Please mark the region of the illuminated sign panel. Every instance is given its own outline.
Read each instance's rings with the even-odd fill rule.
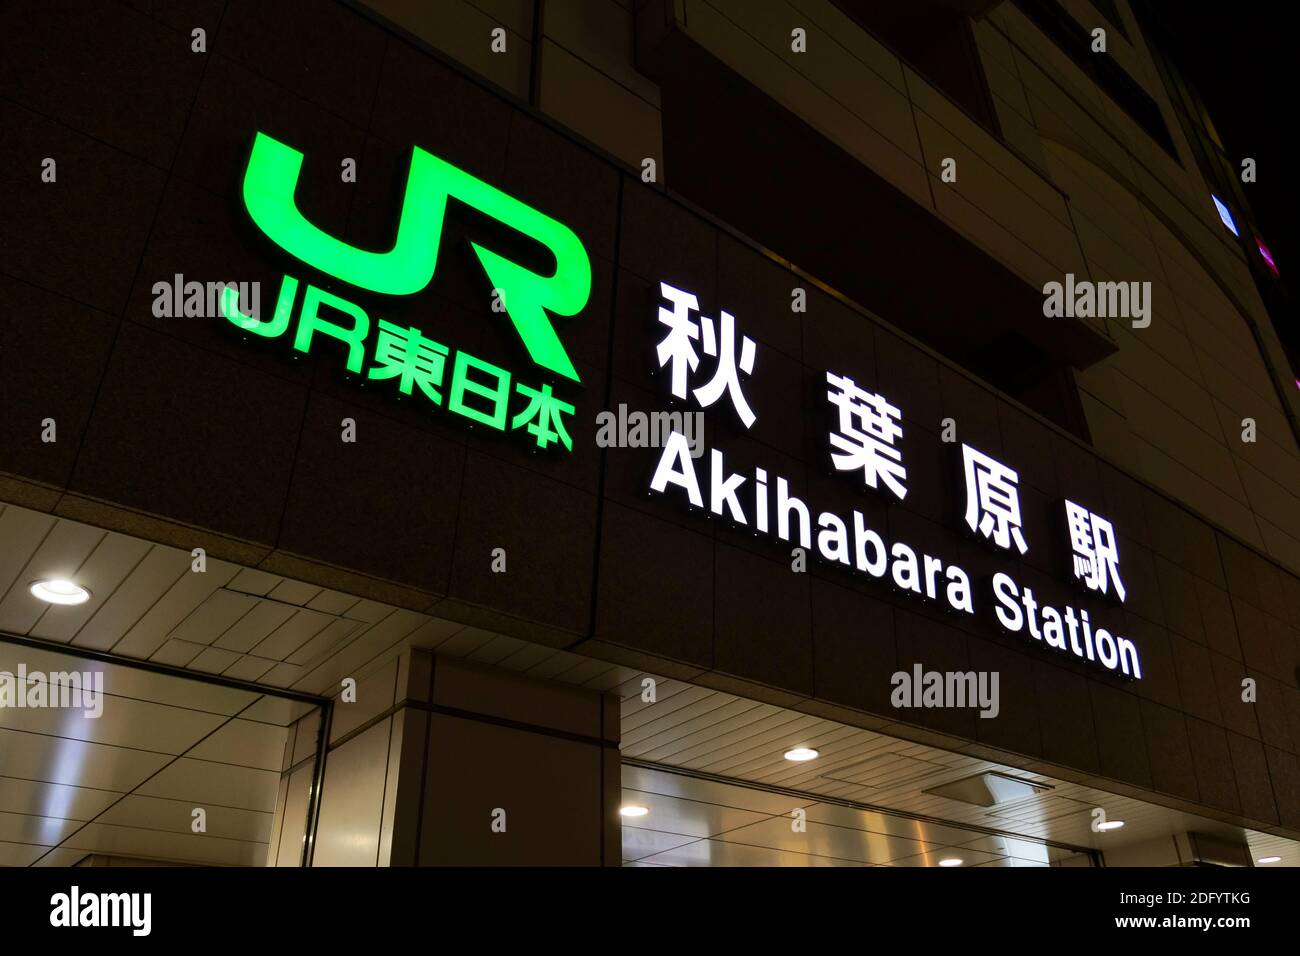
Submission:
[[[470,244],[532,362],[549,378],[580,382],[580,378],[553,325],[551,316],[574,317],[587,303],[591,287],[591,263],[578,237],[566,226],[420,148],[413,148],[394,245],[387,252],[366,251],[336,238],[304,218],[295,199],[304,154],[264,133],[257,134],[244,175],[241,195],[250,218],[271,241],[302,263],[351,286],[383,296],[408,296],[423,291],[434,278],[441,243],[446,205],[452,198],[544,245],[553,255],[557,266],[553,275],[540,275],[476,243]],[[320,336],[346,345],[346,369],[369,380],[394,380],[402,396],[415,394],[472,422],[502,431],[525,430],[543,450],[556,442],[571,450],[573,445],[565,423],[575,408],[555,395],[550,381],[532,385],[516,379],[512,372],[426,336],[423,330],[372,318],[359,304],[308,284],[302,294],[291,347],[306,354]],[[243,331],[272,339],[284,335],[292,324],[300,280],[285,274],[273,314],[266,319],[241,313],[234,289],[224,290],[222,314]]]
[[[1224,202],[1216,196],[1211,196],[1222,223],[1236,236],[1240,234],[1230,210]]]
[[[1003,629],[1134,679],[1143,677],[1136,644],[1095,623],[1085,608],[1048,606],[1006,571],[993,574],[986,597],[975,595],[970,576],[961,566],[898,541],[888,542],[856,508],[848,516],[817,510],[791,492],[789,480],[758,466],[749,471],[731,471],[724,450],[712,447],[698,469],[685,434],[672,433],[664,443],[649,485],[652,493],[684,495],[690,505],[749,530],[815,553],[824,561],[876,579],[920,599],[939,601],[955,614],[975,615],[986,598]],[[721,311],[722,335],[716,335],[712,318],[691,316],[699,307],[695,296],[662,282],[658,322],[667,328],[655,351],[658,368],[667,370],[673,397],[709,408],[725,396],[746,430],[758,419],[745,396],[742,381],[754,375],[759,364],[753,340],[738,333],[733,315]],[[899,446],[903,433],[901,408],[840,370],[826,371],[826,397],[835,425],[828,435],[829,467],[846,479],[904,500],[908,471]],[[1013,558],[1027,553],[1016,469],[965,443],[961,447],[965,497],[964,521],[969,532]],[[1086,591],[1125,599],[1114,527],[1107,519],[1067,500],[1059,520],[1072,545],[1074,577]],[[709,377],[708,384],[693,388],[693,376]],[[701,351],[713,367],[705,370]]]
[[[567,424],[575,409],[552,389],[580,380],[551,319],[580,313],[591,292],[591,265],[581,242],[566,226],[418,147],[413,149],[393,247],[383,252],[361,249],[319,229],[299,211],[295,197],[304,158],[299,151],[259,132],[243,177],[242,196],[251,221],[286,254],[330,278],[372,296],[411,296],[426,289],[436,273],[447,204],[453,199],[538,242],[555,257],[552,275],[537,273],[475,242],[469,243],[535,368],[520,375],[441,341],[429,330],[390,321],[345,296],[285,273],[271,314],[245,314],[238,290],[227,286],[220,297],[223,316],[249,335],[288,341],[296,352],[309,353],[322,338],[341,349],[348,372],[481,426],[529,435],[538,448],[573,447]],[[954,614],[975,615],[988,603],[1003,629],[1135,679],[1142,677],[1137,646],[1093,621],[1086,609],[1048,606],[1005,570],[993,574],[986,594],[978,594],[965,568],[900,541],[889,542],[856,508],[846,515],[817,510],[792,492],[788,478],[759,467],[735,472],[725,453],[674,429],[664,438],[649,489],[656,494],[683,494],[691,506],[818,555],[824,561],[881,581],[920,599],[940,602]],[[656,323],[661,327],[654,358],[675,400],[702,409],[727,408],[745,431],[758,421],[745,389],[762,367],[758,346],[727,311],[703,316],[696,295],[662,282]],[[902,501],[907,498],[909,473],[901,445],[904,415],[899,405],[843,369],[827,369],[824,397],[830,418],[827,467],[844,480]],[[961,444],[966,529],[1012,560],[1028,553],[1015,468],[968,444]],[[1115,531],[1108,519],[1068,500],[1059,518],[1071,544],[1074,578],[1084,591],[1126,600]]]

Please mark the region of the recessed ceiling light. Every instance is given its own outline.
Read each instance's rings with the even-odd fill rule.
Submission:
[[[804,747],[796,747],[784,753],[785,759],[796,762],[803,762],[813,760],[819,756],[819,752],[815,749]]]
[[[939,866],[944,867],[953,867],[962,865],[963,861],[962,858],[950,857],[939,860]]]
[[[1260,858],[1256,861],[1260,864],[1269,864],[1279,862],[1282,857],[1274,855]]]
[[[77,605],[88,601],[91,595],[89,590],[66,579],[48,579],[34,582],[30,585],[30,593],[37,598],[49,603],[64,605]]]
[[[1098,830],[1103,832],[1122,828],[1125,824],[1125,822],[1121,820],[1113,820],[1098,824]]]
[[[634,818],[646,816],[649,811],[647,807],[639,805],[625,805],[620,808],[619,812],[621,816],[629,818]]]

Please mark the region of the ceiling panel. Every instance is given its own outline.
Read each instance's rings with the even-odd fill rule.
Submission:
[[[180,550],[154,544],[117,588],[99,604],[93,614],[72,640],[72,644],[102,651],[110,650],[162,595],[185,574],[190,573],[191,556]]]
[[[106,694],[99,705],[103,710],[98,717],[79,709],[0,707],[0,728],[111,745],[164,754],[181,754],[222,723],[223,718],[218,715]]]
[[[662,852],[694,842],[697,838],[683,835],[642,828],[624,822],[622,829],[622,860],[627,861],[638,861]]]
[[[239,570],[237,566],[214,559],[208,559],[205,572],[186,571],[158,598],[110,649],[114,653],[129,657],[146,658],[164,644],[169,634],[215,591],[225,585]]]
[[[718,835],[766,819],[763,814],[737,808],[624,788],[623,803],[646,806],[650,811],[645,820],[659,830],[699,838]]]
[[[985,835],[959,845],[963,848],[969,848],[983,851],[999,856],[1012,857],[1022,862],[1044,865],[1066,858],[1072,854],[1067,850],[1034,841]]]
[[[1093,801],[1081,801],[1054,794],[1039,794],[1006,806],[1000,805],[988,808],[987,812],[991,816],[1013,821],[1021,825],[1043,823],[1069,817],[1088,816],[1091,809],[1097,804]]]
[[[215,642],[216,647],[241,654],[250,650],[273,633],[298,612],[295,606],[272,600],[255,600],[254,605],[249,612],[229,627]]]
[[[194,809],[205,810],[203,822],[207,836],[268,844],[270,837],[274,813],[207,805],[202,802],[172,800],[133,794],[124,798],[97,819],[98,823],[168,831],[181,834],[190,834],[195,823]]]
[[[323,588],[318,586],[282,578],[278,583],[266,596],[272,600],[299,606],[304,606],[325,592]],[[326,611],[329,615],[334,616],[337,612]]]
[[[551,679],[558,682],[574,684],[580,686],[584,685],[590,680],[608,671],[610,665],[606,662],[579,655],[569,655],[573,658],[572,666],[558,669]]]
[[[62,844],[67,848],[117,856],[189,861],[211,865],[262,865],[266,857],[266,844],[252,841],[240,841],[204,834],[182,833],[127,826],[112,826],[93,822],[71,836]]]
[[[530,643],[525,643],[509,655],[497,662],[497,666],[505,670],[524,672],[550,657],[554,653],[553,649]]]
[[[494,635],[491,640],[481,646],[468,656],[468,660],[488,666],[500,666],[502,662],[529,645],[524,641],[515,638],[502,635]]]
[[[324,589],[320,594],[310,600],[305,606],[328,614],[343,616],[358,620],[362,620],[353,610],[362,603],[360,599],[350,595]]]
[[[12,505],[0,506],[0,541],[5,541],[5,547],[0,550],[0,596],[7,594],[34,553],[58,519],[42,513]]]
[[[929,844],[959,843],[979,837],[977,833],[933,822],[829,803],[816,803],[808,807],[807,814],[809,821],[838,827],[907,838]]]
[[[650,862],[670,866],[754,867],[804,867],[859,866],[868,865],[856,861],[820,856],[812,854],[791,852],[713,840],[701,840],[646,858],[644,862]]]
[[[973,864],[976,866],[981,867],[1048,867],[1053,865],[1047,862],[1033,861],[1011,857],[997,857],[987,862]]]
[[[286,728],[315,708],[310,703],[269,695],[264,695],[249,707],[241,712],[241,720],[261,722]]]
[[[797,829],[794,816],[780,816],[730,831],[716,838],[726,842],[766,847],[782,851],[810,854],[861,863],[884,865],[905,858],[910,858],[933,848],[918,840],[807,821],[801,829]]]
[[[306,669],[300,666],[289,663],[282,662],[277,664],[268,671],[259,679],[259,683],[264,686],[275,688],[287,689],[291,688],[300,680]]]
[[[167,763],[170,758],[166,755],[63,738],[52,737],[0,728],[0,776],[124,792],[131,789]]]
[[[939,867],[942,860],[954,858],[962,860],[962,866],[976,866],[990,864],[1005,859],[997,855],[970,848],[958,847],[932,847],[914,856],[896,858],[889,865],[903,867]]]
[[[194,758],[278,772],[281,767],[289,731],[289,727],[243,719],[234,719],[222,726],[190,749],[188,755]]]
[[[61,818],[5,812],[0,812],[0,842],[22,843],[49,846],[56,845],[80,825],[75,821]]]
[[[32,865],[45,851],[45,847],[26,844],[0,842],[0,866],[23,867]]]
[[[947,768],[940,764],[894,752],[875,754],[865,760],[852,763],[821,774],[824,778],[875,788],[894,787],[909,783],[944,772]]]
[[[421,629],[418,637],[413,638],[413,646],[425,647],[436,650],[439,654],[456,657],[466,657],[490,642],[495,637],[492,633],[471,627],[457,626],[446,627],[425,625]],[[541,662],[541,666],[545,666],[553,662],[553,657],[547,657]]]
[[[777,708],[737,699],[706,709],[704,701],[678,709],[662,721],[651,721],[638,728],[627,742],[644,759],[653,760],[674,757],[674,763],[709,762],[710,757],[729,744],[736,734],[747,734],[750,727],[771,729],[775,732],[797,733],[792,725],[811,722],[813,718],[782,713]]]
[[[387,615],[367,629],[349,637],[344,645],[326,661],[318,665],[302,677],[294,686],[313,693],[320,693],[334,689],[344,676],[359,676],[363,667],[385,652],[396,648],[430,622],[426,615],[394,607]]]
[[[47,849],[39,847],[35,849],[39,858],[27,863],[15,863],[7,864],[3,863],[3,854],[0,852],[0,865],[30,865],[34,862],[37,866],[48,867],[68,867],[75,866],[89,855],[87,851],[71,848],[56,847]]]
[[[1265,866],[1294,867],[1300,866],[1300,843],[1275,835],[1250,831],[1249,842],[1252,856],[1257,862],[1261,859],[1276,856],[1281,859],[1269,864],[1256,864]]]
[[[189,650],[198,646],[175,640],[171,640],[150,659],[163,663],[174,651],[179,660],[175,662],[190,669],[211,674],[220,674],[240,659],[241,655],[237,652],[216,647],[203,647],[191,658],[183,664],[179,659],[184,657]]]
[[[228,586],[235,590],[257,596],[265,596],[284,580],[276,575],[260,570],[248,568],[242,568],[230,580]]]
[[[202,654],[212,649],[179,640],[168,640],[150,656],[149,660],[155,663],[178,667],[189,667]],[[191,668],[196,671],[205,670],[202,666],[196,665]],[[212,658],[204,658],[210,661]]]
[[[629,694],[623,698],[621,709],[621,722],[625,747],[635,747],[654,734],[687,718],[701,715],[724,705],[726,699],[715,699],[716,693],[706,688],[675,681],[666,680],[661,683],[657,682],[654,699],[648,701],[638,694]],[[651,724],[659,724],[658,729],[647,729]]]
[[[82,821],[91,819],[118,798],[119,794],[111,791],[47,783],[39,781],[0,776],[0,811],[45,816],[50,816]]]
[[[799,734],[763,732],[736,744],[723,753],[714,754],[703,768],[707,772],[758,780],[775,785],[803,787],[807,783],[822,777],[825,768],[808,763],[796,763],[785,760],[783,755],[791,746],[802,745],[825,751],[828,757],[827,766],[853,762],[880,743],[879,735],[801,715],[814,722],[801,724],[802,730]]]
[[[140,794],[190,802],[197,806],[202,802],[240,809],[273,812],[279,781],[279,771],[268,771],[182,757],[173,762],[137,789]]]
[[[794,808],[812,806],[813,798],[803,799],[761,789],[725,784],[684,774],[672,773],[624,764],[622,771],[622,783],[625,794],[636,790],[703,803],[751,811],[763,815],[785,814]]]
[[[639,671],[620,665],[612,665],[602,673],[594,675],[580,685],[593,690],[612,693],[629,680],[640,676]]]
[[[244,655],[222,671],[222,675],[231,679],[250,682],[256,681],[264,674],[276,665],[276,661],[268,660],[250,655]]]
[[[261,697],[258,692],[181,679],[140,669],[127,663],[117,664],[77,656],[74,648],[67,651],[13,644],[0,639],[0,669],[16,673],[19,665],[25,663],[28,671],[52,672],[74,670],[79,672],[102,671],[105,692],[121,697],[128,697],[221,714],[234,714]]]
[[[346,641],[361,629],[367,626],[364,622],[356,621],[345,618],[333,618],[331,622],[303,644],[285,656],[284,660],[298,667],[303,667],[322,659],[343,646]]]
[[[191,643],[207,645],[212,644],[232,626],[251,611],[258,603],[257,598],[224,588],[218,588],[207,596],[201,604],[169,632],[170,638]]]
[[[298,609],[291,617],[249,650],[257,656],[278,661],[287,660],[296,652],[338,619],[330,615],[307,609]]]
[[[354,599],[342,616],[372,624],[377,623],[389,615],[393,609],[390,605],[368,599]],[[320,598],[310,601],[308,606],[316,610],[323,609],[316,606]]]

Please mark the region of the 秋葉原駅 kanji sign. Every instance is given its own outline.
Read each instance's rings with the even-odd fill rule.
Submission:
[[[970,575],[963,567],[899,541],[889,543],[856,508],[848,515],[814,510],[791,490],[787,478],[758,466],[747,472],[730,470],[723,449],[711,448],[697,470],[685,435],[674,433],[665,440],[650,482],[651,492],[683,494],[690,505],[738,526],[815,553],[824,562],[883,581],[901,593],[940,603],[954,614],[975,615],[981,602],[991,600],[996,619],[1005,630],[1136,680],[1143,676],[1135,642],[1093,621],[1087,608],[1044,604],[1030,586],[1022,586],[1010,572],[999,570],[991,576],[987,595],[975,595]],[[700,314],[697,296],[661,282],[657,322],[664,327],[654,355],[659,370],[664,370],[673,399],[707,409],[726,399],[742,426],[749,430],[758,419],[744,392],[744,382],[760,371],[755,341],[739,332],[734,315],[721,310],[717,320]],[[829,468],[844,477],[902,501],[908,494],[908,467],[902,456],[903,414],[898,406],[843,371],[827,370],[825,395],[835,424],[827,436]],[[1014,468],[965,442],[960,447],[965,496],[964,522],[967,532],[1013,558],[1028,553],[1019,499],[1019,476]],[[1068,499],[1059,518],[1071,544],[1073,577],[1087,592],[1126,600],[1114,527],[1107,519]]]

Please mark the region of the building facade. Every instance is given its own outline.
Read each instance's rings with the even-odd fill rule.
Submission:
[[[112,2],[11,4],[0,15],[5,173],[0,326],[0,627],[8,670],[105,672],[105,718],[66,733],[85,751],[62,761],[39,739],[62,714],[1,709],[6,863],[66,865],[122,859],[262,865],[869,863],[887,865],[1300,864],[1300,392],[1266,304],[1275,294],[1245,206],[1197,146],[1172,66],[1147,45],[1142,8],[1125,0],[861,2],[857,0],[379,0]],[[50,604],[31,585],[64,581],[87,592],[79,604]],[[193,830],[194,810],[210,807],[213,830]],[[148,754],[130,767],[100,747]]]

